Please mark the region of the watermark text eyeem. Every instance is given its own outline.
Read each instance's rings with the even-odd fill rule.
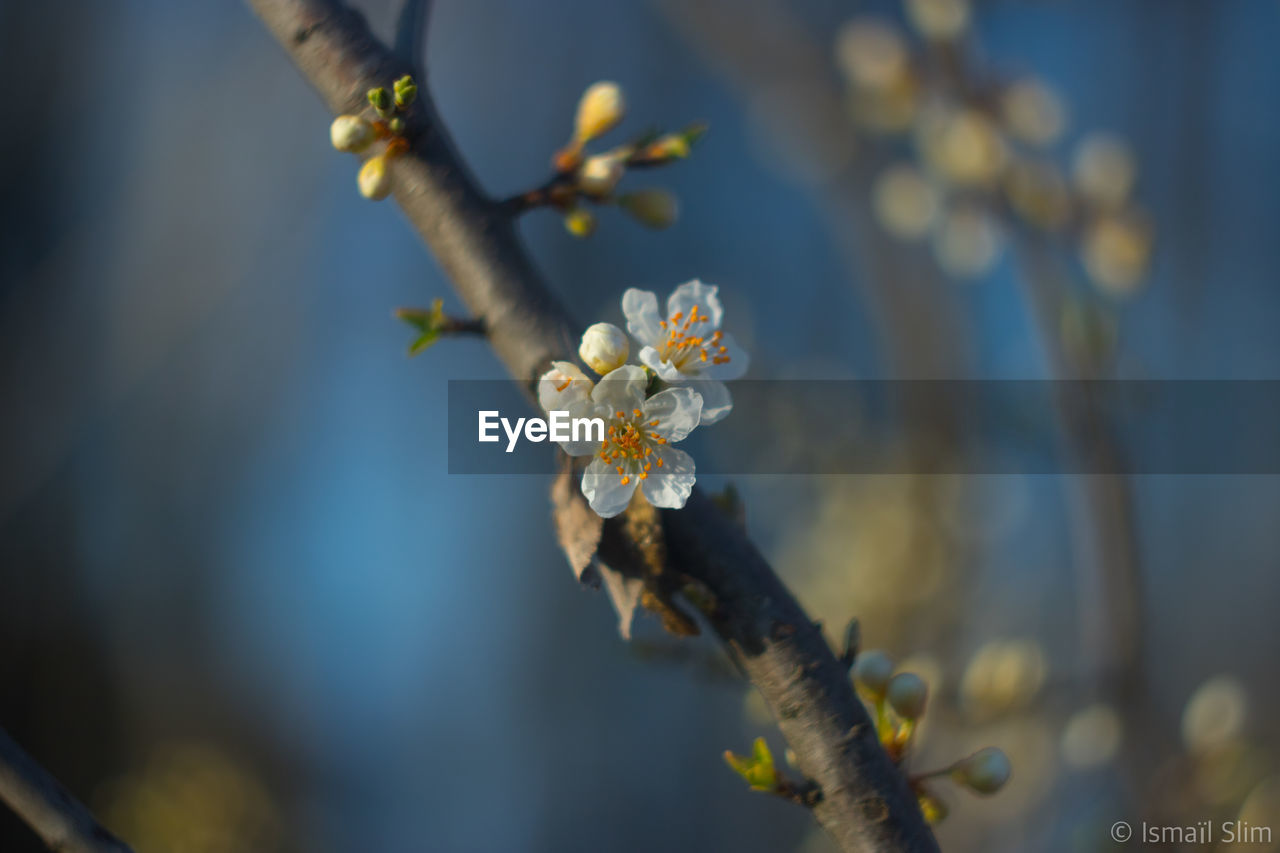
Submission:
[[[479,410],[478,415],[478,441],[484,443],[500,442],[499,427],[506,434],[507,442],[505,452],[512,453],[522,434],[525,440],[536,443],[550,440],[554,442],[583,441],[604,442],[606,432],[605,423],[602,418],[571,418],[569,412],[561,410],[550,411],[548,419],[536,418],[517,418],[513,424],[510,419],[501,416],[498,410]]]

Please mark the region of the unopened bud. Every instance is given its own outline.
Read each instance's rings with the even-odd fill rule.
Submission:
[[[926,39],[948,41],[958,38],[967,28],[970,16],[969,0],[907,0],[906,6],[909,20]]]
[[[569,211],[564,218],[564,224],[568,232],[575,237],[582,238],[589,237],[595,230],[597,223],[595,215],[585,208],[577,207]]]
[[[629,344],[627,336],[617,327],[608,323],[595,323],[584,332],[579,349],[579,356],[593,370],[602,376],[626,363],[629,353]]]
[[[672,192],[660,189],[648,189],[622,195],[617,198],[618,205],[639,222],[651,228],[664,229],[672,225],[677,220],[679,209],[678,201]]]
[[[585,91],[579,102],[575,122],[575,141],[585,143],[602,135],[616,126],[625,115],[625,101],[621,88],[614,82],[602,81],[594,84]]]
[[[371,106],[381,115],[388,113],[393,108],[393,101],[392,97],[384,87],[376,87],[368,91],[367,98]]]
[[[994,747],[987,747],[958,763],[952,771],[952,777],[957,783],[965,786],[978,793],[985,794],[994,794],[1006,784],[1011,774],[1011,764],[1003,751]]]
[[[393,85],[395,106],[399,109],[404,109],[411,105],[416,98],[418,89],[412,77],[406,74],[405,76],[395,81]]]
[[[622,156],[611,153],[596,155],[588,158],[579,170],[577,184],[583,192],[597,196],[605,196],[611,193],[624,174],[625,169]]]
[[[361,194],[371,200],[383,200],[390,194],[392,187],[391,177],[385,156],[375,156],[364,163],[358,175],[358,183]]]
[[[913,673],[905,672],[895,676],[889,681],[886,693],[889,704],[897,715],[905,720],[916,720],[923,714],[927,696],[927,686],[921,678]]]
[[[334,119],[330,127],[331,140],[333,147],[340,151],[356,153],[365,150],[374,140],[376,135],[372,124],[359,116],[351,115],[341,115]]]
[[[853,666],[853,674],[856,684],[872,695],[878,698],[884,696],[885,690],[893,673],[893,662],[883,651],[868,651],[858,655]]]
[[[949,813],[947,805],[940,799],[930,793],[926,792],[918,795],[918,802],[923,816],[929,825],[936,825],[946,818]]]

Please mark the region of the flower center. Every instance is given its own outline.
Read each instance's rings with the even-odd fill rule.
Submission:
[[[667,338],[660,347],[660,355],[663,360],[671,363],[679,370],[684,371],[686,365],[710,362],[714,364],[728,363],[730,359],[726,346],[721,343],[722,332],[714,329],[708,336],[706,325],[711,322],[709,316],[700,312],[699,306],[694,304],[686,317],[681,311],[676,313],[667,320],[660,321],[660,325],[667,332]]]
[[[596,454],[600,459],[613,466],[622,479],[622,485],[628,485],[633,475],[640,480],[647,479],[655,460],[658,468],[663,466],[662,458],[648,458],[654,455],[653,446],[666,444],[667,440],[651,429],[659,424],[657,418],[644,422],[644,413],[637,407],[629,415],[621,409],[615,412],[611,422],[607,427],[607,435]]]

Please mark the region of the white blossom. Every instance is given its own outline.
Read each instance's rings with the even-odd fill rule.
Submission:
[[[701,424],[712,424],[724,418],[732,410],[732,399],[724,381],[741,377],[747,369],[748,357],[729,334],[720,330],[724,311],[717,296],[717,287],[694,280],[678,286],[667,301],[665,320],[659,312],[656,294],[631,288],[623,294],[622,305],[629,332],[643,345],[638,358],[668,384],[693,388],[702,398]]]
[[[589,397],[570,404],[567,409],[573,418],[598,417],[606,421],[605,441],[562,442],[562,447],[573,456],[594,456],[583,475],[582,490],[593,510],[605,519],[625,510],[638,486],[649,503],[660,508],[683,508],[695,482],[695,465],[690,455],[669,445],[683,440],[699,423],[702,405],[700,394],[689,388],[669,388],[645,399],[649,376],[639,365],[624,365],[606,375],[592,389]]]
[[[552,365],[552,369],[541,376],[537,385],[538,401],[544,411],[568,411],[571,405],[590,399],[594,384],[579,367],[570,362],[556,360]]]

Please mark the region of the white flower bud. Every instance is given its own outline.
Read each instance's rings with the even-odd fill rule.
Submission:
[[[594,84],[585,91],[579,102],[575,122],[575,142],[584,143],[603,135],[617,125],[625,115],[625,101],[621,88],[614,82],[602,81]]]
[[[890,705],[898,716],[905,720],[916,720],[923,714],[927,696],[927,687],[924,681],[915,673],[903,672],[893,677],[888,684],[886,695]]]
[[[333,120],[330,130],[332,146],[339,151],[356,153],[364,150],[374,141],[375,132],[371,123],[361,117],[352,115],[341,115]]]
[[[387,167],[386,157],[380,155],[372,158],[365,162],[358,175],[358,183],[361,194],[371,200],[383,200],[390,194],[392,187],[391,175]]]
[[[952,776],[957,783],[968,787],[975,792],[983,794],[993,794],[1005,785],[1011,774],[1011,765],[1006,755],[999,748],[987,747],[958,763],[952,771]]]
[[[676,221],[679,211],[678,199],[668,191],[660,189],[647,189],[619,196],[617,200],[619,206],[642,224],[655,229],[665,229]]]
[[[626,363],[629,353],[629,342],[622,330],[610,323],[598,323],[591,326],[584,332],[579,350],[580,357],[596,372],[602,376]]]
[[[588,158],[579,170],[577,184],[582,191],[591,195],[604,196],[612,192],[625,172],[623,157],[617,154],[610,153],[597,155]]]
[[[968,0],[907,0],[906,5],[908,18],[926,39],[945,41],[953,40],[963,34],[969,24],[970,12]]]
[[[878,697],[883,695],[893,673],[894,666],[890,658],[882,651],[867,651],[858,655],[854,663],[853,672],[856,683],[865,690]]]

